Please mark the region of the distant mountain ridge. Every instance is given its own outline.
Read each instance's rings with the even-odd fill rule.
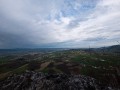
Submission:
[[[49,52],[54,52],[55,51],[66,50],[62,48],[17,48],[15,49],[0,49],[0,55],[7,55],[11,54],[9,55],[14,54],[22,54],[20,53],[24,54],[23,53],[36,52],[36,53],[40,52],[44,53]]]
[[[0,55],[11,54],[27,53],[30,52],[44,52],[42,53],[51,52],[65,50],[70,50],[73,48],[17,48],[15,49],[0,49]],[[115,45],[111,46],[97,48],[88,48],[90,49],[86,48],[76,48],[75,50],[79,49],[77,50],[81,50],[85,51],[83,50],[87,51],[91,50],[100,52],[104,52],[102,51],[107,52],[120,53],[120,45]]]
[[[120,53],[120,45],[115,45],[111,46],[99,48],[99,50],[106,52],[107,52]]]

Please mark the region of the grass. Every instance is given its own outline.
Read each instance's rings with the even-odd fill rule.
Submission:
[[[0,80],[3,80],[11,74],[11,71],[8,72],[0,74]]]
[[[3,73],[4,73],[14,70],[12,68],[2,67],[0,67],[0,74]]]
[[[71,52],[67,51],[69,52],[59,52],[52,54],[55,56],[51,58],[51,57],[50,56],[43,58],[42,58],[44,62],[40,61],[32,61],[28,62],[22,61],[10,61],[13,59],[9,59],[12,57],[0,57],[0,79],[2,79],[6,77],[11,73],[20,74],[26,71],[27,70],[32,70],[29,68],[35,69],[35,71],[40,71],[46,73],[65,73],[69,74],[71,72],[67,66],[66,65],[66,64],[57,65],[57,66],[51,64],[51,59],[56,63],[60,61],[64,62],[62,61],[68,60],[74,63],[74,62],[78,64],[81,68],[80,69],[80,74],[81,74],[93,77],[97,79],[102,81],[102,78],[106,78],[107,77],[101,75],[110,74],[115,74],[115,68],[120,67],[120,56],[116,56],[111,54],[104,55],[99,53],[98,54],[92,53],[90,56],[90,54],[86,52],[87,53],[78,53],[74,51],[75,52]],[[113,68],[114,70],[110,69]],[[71,67],[73,68],[72,70],[75,68]],[[4,64],[1,64],[2,63]],[[110,67],[111,66],[113,67]],[[104,79],[103,80],[104,82]]]
[[[106,67],[113,66],[117,67],[115,66],[120,66],[120,56],[106,55],[99,55],[101,54],[97,55],[93,54],[94,55],[85,54],[80,55],[76,56],[70,60],[73,62],[76,62],[87,65],[97,66],[97,67],[101,66]],[[100,61],[103,60],[105,61]]]
[[[28,64],[26,64],[12,71],[12,73],[19,74],[23,73],[24,72],[28,69]]]
[[[0,75],[0,80],[3,80],[11,74],[14,74],[12,73],[16,74],[20,74],[24,72],[28,69],[28,64],[26,64],[18,68],[13,70],[9,70],[8,72],[2,73]]]
[[[97,80],[104,81],[106,80],[108,82],[110,81],[106,79],[106,76],[103,76],[107,74],[113,75],[112,74],[116,75],[116,71],[115,68],[118,68],[119,70],[120,64],[120,56],[117,56],[110,54],[105,55],[101,54],[90,54],[92,55],[86,54],[80,54],[82,55],[78,55],[72,58],[71,60],[72,62],[76,62],[80,64],[84,64],[85,66],[86,67],[82,67],[80,71],[80,75],[81,74],[93,77],[97,79]]]
[[[1,64],[9,63],[7,62],[14,58],[16,57],[13,56],[0,56],[0,64]]]

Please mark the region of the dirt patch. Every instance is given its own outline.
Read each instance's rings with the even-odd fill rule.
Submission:
[[[70,69],[71,74],[80,74],[80,68],[78,67],[74,67]]]
[[[46,63],[42,63],[41,66],[40,70],[42,70],[46,68],[51,62],[44,62]]]
[[[56,62],[55,65],[59,65],[64,63],[63,62]]]

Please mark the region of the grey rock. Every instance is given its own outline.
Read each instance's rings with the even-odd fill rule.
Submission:
[[[0,90],[115,90],[110,87],[107,87],[103,86],[97,82],[94,78],[86,76],[80,75],[74,75],[58,74],[45,74],[41,72],[26,71],[26,72],[20,75],[16,75],[10,76],[6,79],[5,80],[0,82]],[[115,89],[118,90],[120,89]]]

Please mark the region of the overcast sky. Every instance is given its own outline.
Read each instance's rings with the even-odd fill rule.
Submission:
[[[85,47],[89,47],[89,45],[92,47],[96,47],[107,46],[117,44],[117,41],[120,41],[120,0],[0,0],[0,48],[41,48],[45,47],[65,48],[69,47],[74,48],[81,47],[79,48]]]

